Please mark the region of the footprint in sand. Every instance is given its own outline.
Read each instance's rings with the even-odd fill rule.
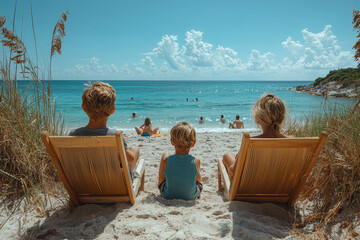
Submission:
[[[143,219],[148,219],[150,216],[150,214],[140,214],[135,216],[138,218]]]
[[[88,221],[90,222],[86,222],[83,228],[83,230],[84,230],[93,225],[95,223],[92,221]]]
[[[208,176],[207,178],[206,176],[202,178],[202,179],[205,184],[208,180]]]
[[[218,210],[212,213],[212,214],[216,216],[220,215],[224,213],[223,211]]]
[[[169,214],[174,215],[184,215],[180,212],[175,210],[174,211],[170,211]]]
[[[215,218],[218,220],[219,219],[230,219],[231,218],[231,214],[223,214],[225,215],[221,215]]]

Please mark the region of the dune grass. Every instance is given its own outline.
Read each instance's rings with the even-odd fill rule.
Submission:
[[[329,135],[328,140],[311,174],[308,179],[300,200],[307,200],[312,202],[313,206],[313,210],[299,223],[296,226],[300,227],[309,224],[314,224],[317,231],[309,235],[309,238],[317,237],[326,238],[331,231],[332,224],[344,220],[348,233],[354,237],[358,234],[353,231],[355,215],[348,216],[343,212],[358,212],[360,209],[360,99],[353,103],[355,104],[348,106],[332,105],[325,103],[322,110],[310,116],[302,123],[292,122],[288,128],[286,134],[293,135],[298,137],[307,136],[316,136],[322,131],[327,131]],[[305,237],[308,236],[302,232],[300,236]]]
[[[42,130],[47,130],[53,135],[63,135],[64,131],[64,121],[61,112],[57,112],[55,99],[52,96],[51,86],[52,82],[39,79],[39,68],[33,64],[27,53],[25,45],[19,37],[5,27],[6,17],[0,17],[0,37],[3,47],[3,57],[0,61],[0,75],[1,79],[0,86],[0,193],[2,204],[6,204],[9,208],[16,208],[24,199],[31,203],[32,196],[38,196],[39,193],[46,192],[46,186],[55,181],[57,176],[55,169],[51,163],[51,159],[46,152],[40,136]],[[64,21],[63,14],[54,28],[59,28],[59,21],[64,33]],[[61,50],[61,40],[59,46],[52,46],[51,57],[54,55],[55,51]],[[58,40],[52,43],[59,45],[59,37]],[[54,29],[53,36],[59,31]],[[45,203],[46,205],[46,194],[44,194]],[[9,49],[8,53],[4,50]]]

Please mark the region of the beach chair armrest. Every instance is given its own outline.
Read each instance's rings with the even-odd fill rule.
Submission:
[[[218,159],[218,166],[220,173],[222,179],[224,184],[224,188],[225,192],[224,193],[226,198],[228,199],[229,194],[230,190],[231,183],[226,169],[222,161],[222,159]]]

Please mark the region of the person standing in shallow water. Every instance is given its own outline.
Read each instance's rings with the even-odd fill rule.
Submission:
[[[266,94],[257,101],[253,109],[253,114],[256,124],[262,128],[263,133],[257,136],[252,137],[255,138],[288,138],[293,136],[287,136],[281,133],[281,126],[284,121],[286,114],[286,110],[284,102],[276,96],[272,94]],[[238,156],[230,153],[226,153],[222,160],[228,173],[231,182],[234,175],[237,163]]]
[[[226,121],[223,115],[221,115],[220,123],[221,122],[223,124],[225,124]]]
[[[229,128],[237,129],[244,128],[244,124],[243,123],[240,119],[240,116],[238,115],[236,115],[236,120],[232,123],[229,124]]]
[[[203,124],[204,122],[203,117],[201,115],[199,122],[199,124]]]

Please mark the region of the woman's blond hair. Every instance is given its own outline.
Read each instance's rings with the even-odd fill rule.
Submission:
[[[185,122],[180,122],[174,126],[171,130],[170,132],[171,138],[171,140],[175,147],[181,150],[186,150],[190,148],[196,139],[196,133],[194,128],[191,123]]]
[[[82,96],[82,102],[84,110],[88,114],[91,119],[95,120],[101,118],[110,116],[112,112],[115,105],[116,96],[115,91],[113,87],[107,83],[101,82],[96,82],[86,88]]]
[[[266,94],[259,99],[256,103],[253,109],[253,116],[255,120],[256,124],[269,129],[273,132],[279,131],[282,124],[285,118],[286,114],[286,108],[284,102],[278,97],[272,94]]]

